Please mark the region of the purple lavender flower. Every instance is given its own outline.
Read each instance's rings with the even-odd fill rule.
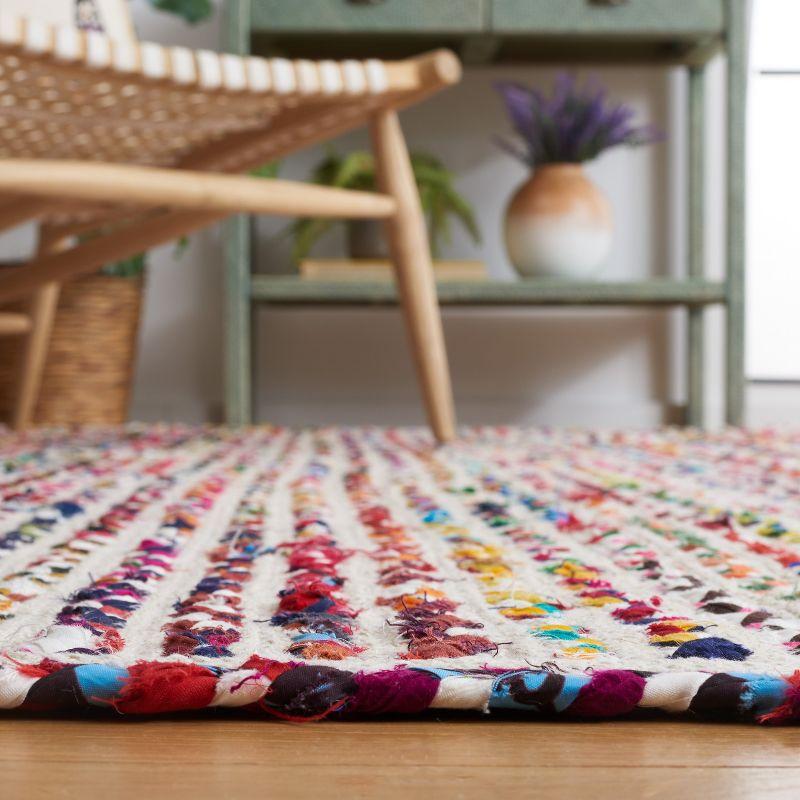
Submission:
[[[635,125],[633,109],[625,105],[611,105],[604,90],[595,79],[590,79],[583,88],[579,88],[573,75],[562,73],[557,78],[551,94],[548,98],[538,91],[513,82],[497,82],[496,87],[503,98],[517,137],[497,137],[498,145],[530,167],[551,163],[578,163],[591,160],[607,149],[621,145],[636,146],[661,140],[663,136],[651,126]]]

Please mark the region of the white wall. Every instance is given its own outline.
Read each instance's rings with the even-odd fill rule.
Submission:
[[[136,420],[219,420],[222,412],[222,273],[223,263],[221,230],[215,229],[191,236],[188,248],[180,258],[175,258],[173,245],[160,248],[151,254],[143,324],[141,333],[131,415]],[[131,9],[140,39],[172,44],[218,49],[220,40],[219,14],[209,23],[192,27],[172,15],[156,12],[143,0],[132,0]]]

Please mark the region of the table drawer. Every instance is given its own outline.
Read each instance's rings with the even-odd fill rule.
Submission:
[[[377,33],[475,32],[483,29],[485,0],[256,0],[252,5],[252,28],[256,32]]]
[[[492,0],[491,11],[492,28],[497,32],[526,34],[537,33],[549,34],[600,35],[661,35],[692,38],[718,34],[724,29],[724,0]]]

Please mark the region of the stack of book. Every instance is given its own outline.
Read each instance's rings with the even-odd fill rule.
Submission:
[[[390,261],[378,259],[307,259],[300,262],[299,267],[300,277],[305,280],[345,282],[384,281],[392,281],[392,266]],[[487,280],[488,276],[485,264],[479,261],[459,260],[435,260],[433,264],[435,277],[438,282],[459,281],[480,281]]]

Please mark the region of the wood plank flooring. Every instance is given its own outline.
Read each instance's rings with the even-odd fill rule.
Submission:
[[[465,719],[297,724],[237,717],[174,717],[167,719],[63,719],[4,716],[0,718],[0,796],[4,800],[51,798],[118,798],[122,800],[292,798],[405,798],[588,798],[592,800],[634,800],[644,798],[721,800],[800,799],[800,728],[772,728],[673,721],[579,723]]]

